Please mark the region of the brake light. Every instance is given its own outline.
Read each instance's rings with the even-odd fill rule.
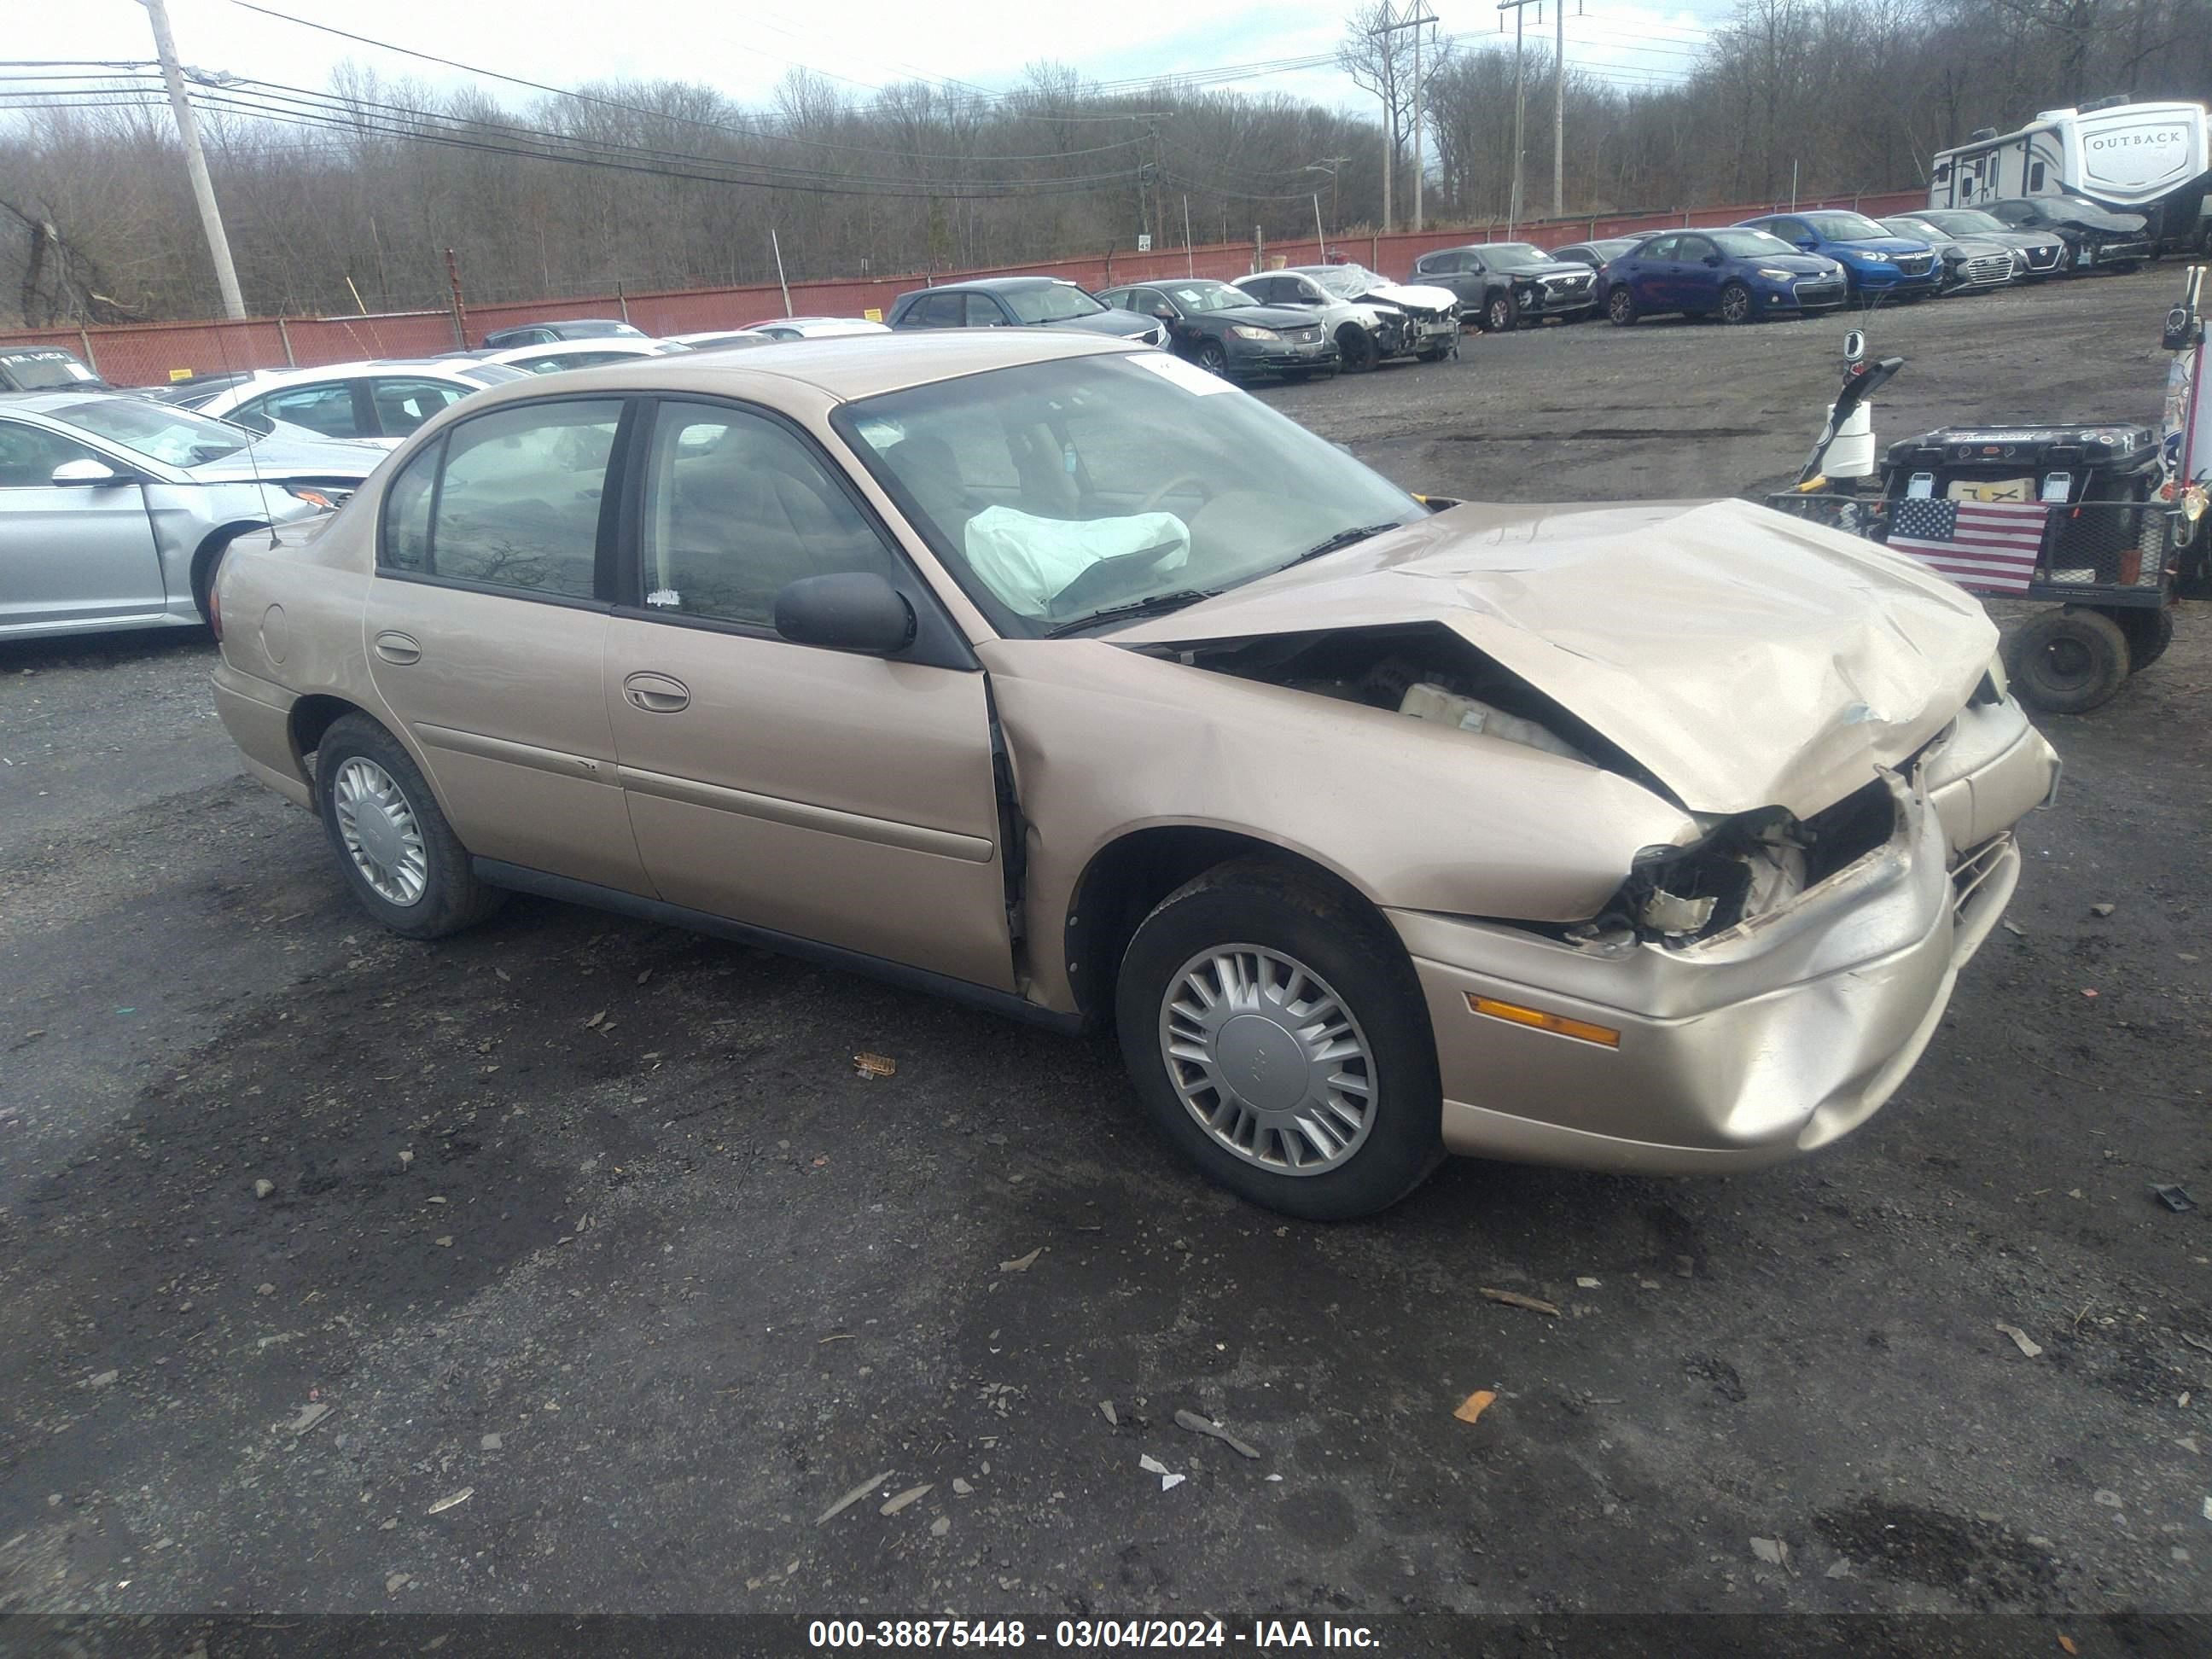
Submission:
[[[220,571],[218,568],[216,580],[209,585],[207,598],[207,614],[210,628],[216,641],[220,644],[223,636],[219,588],[220,583]]]

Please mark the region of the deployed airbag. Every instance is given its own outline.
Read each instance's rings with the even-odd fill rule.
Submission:
[[[1187,562],[1190,532],[1174,513],[1157,512],[1089,520],[1067,520],[1039,517],[1003,506],[993,506],[975,515],[966,526],[964,549],[968,561],[981,580],[1015,610],[1040,617],[1047,612],[1049,601],[1091,568],[1103,561],[1156,555],[1143,564],[1147,571],[1175,570]]]

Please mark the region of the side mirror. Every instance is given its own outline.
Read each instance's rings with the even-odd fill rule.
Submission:
[[[1163,305],[1152,308],[1151,314],[1156,319],[1171,322],[1176,319],[1176,314],[1171,307]]]
[[[1721,256],[1717,252],[1705,255],[1703,262],[1706,266],[1717,268],[1723,263]]]
[[[1795,244],[1802,252],[1814,252],[1818,246],[1816,240],[1809,238],[1799,239]]]
[[[1853,329],[1847,331],[1844,343],[1844,354],[1845,363],[1856,364],[1864,360],[1867,349],[1866,338],[1862,330]]]
[[[776,630],[782,637],[795,643],[875,654],[890,654],[904,648],[915,637],[918,622],[908,602],[879,573],[848,572],[802,578],[787,585],[777,593],[772,610]]]
[[[51,483],[57,487],[106,487],[131,483],[134,479],[96,459],[86,458],[65,462],[57,467],[52,475]]]

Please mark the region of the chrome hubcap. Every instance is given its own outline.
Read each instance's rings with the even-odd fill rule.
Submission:
[[[1273,1173],[1307,1176],[1339,1168],[1359,1150],[1372,1127],[1377,1085],[1372,1053],[1354,1016],[1324,980],[1295,958],[1267,947],[1241,944],[1217,946],[1189,959],[1170,981],[1161,1006],[1158,1036],[1170,1080],[1187,1110],[1215,1142],[1240,1158]]]
[[[410,906],[422,899],[427,885],[427,851],[417,820],[404,793],[389,774],[371,760],[354,756],[341,764],[331,787],[340,840],[357,871],[377,895],[395,906]]]

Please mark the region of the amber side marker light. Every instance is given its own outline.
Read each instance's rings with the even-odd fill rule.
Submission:
[[[1530,1007],[1468,993],[1465,996],[1471,1011],[1477,1014],[1611,1048],[1619,1048],[1620,1034],[1613,1029]]]

